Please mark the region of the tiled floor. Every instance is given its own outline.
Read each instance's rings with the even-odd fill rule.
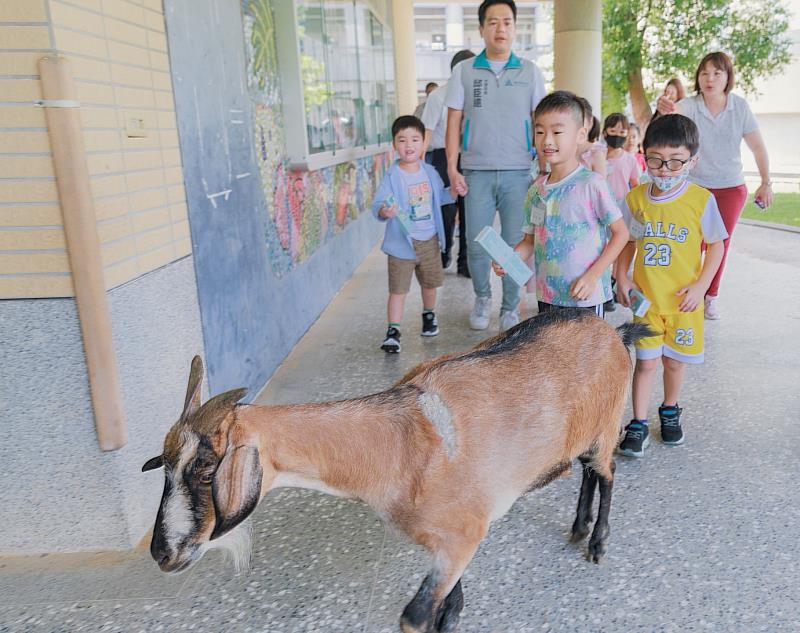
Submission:
[[[796,462],[800,433],[800,235],[740,225],[719,304],[725,318],[707,325],[707,363],[690,371],[684,398],[687,444],[673,449],[654,442],[643,461],[619,460],[612,516],[612,541],[607,559],[598,567],[585,561],[581,550],[566,543],[580,481],[574,475],[520,499],[490,533],[464,576],[465,607],[461,633],[710,631],[723,633],[800,631],[800,548],[800,488],[797,484]],[[401,610],[416,590],[429,565],[425,553],[386,530],[365,505],[303,490],[282,490],[265,499],[255,513],[253,571],[238,577],[220,554],[212,553],[180,577],[160,573],[145,551],[124,556],[50,557],[11,563],[0,560],[0,632],[142,631],[395,632]],[[259,398],[266,403],[335,399],[383,390],[420,359],[471,346],[483,337],[465,328],[472,297],[469,281],[448,273],[439,312],[442,334],[432,340],[419,337],[419,296],[411,295],[404,324],[403,353],[387,357],[377,348],[384,332],[385,259],[373,253],[292,353]],[[630,313],[619,309],[610,319],[621,323]]]

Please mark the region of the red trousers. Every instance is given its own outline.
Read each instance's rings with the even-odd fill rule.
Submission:
[[[738,186],[718,189],[709,189],[716,200],[723,222],[728,233],[728,238],[724,240],[724,252],[722,261],[706,293],[709,296],[714,297],[718,295],[720,283],[727,257],[730,240],[747,198],[747,186],[743,184]]]

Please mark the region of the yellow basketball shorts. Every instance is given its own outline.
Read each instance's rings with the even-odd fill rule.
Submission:
[[[637,359],[645,360],[658,358],[664,356],[689,364],[701,364],[704,359],[704,311],[701,307],[692,312],[662,315],[651,310],[643,317],[634,317],[635,322],[645,324],[654,332],[653,336],[641,339],[635,345]]]

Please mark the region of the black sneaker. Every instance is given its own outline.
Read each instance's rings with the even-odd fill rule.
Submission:
[[[636,420],[632,420],[625,428],[624,438],[617,448],[617,452],[623,455],[634,457],[643,457],[645,448],[649,445],[649,431],[648,426]]]
[[[386,337],[381,346],[381,349],[387,353],[393,354],[401,351],[400,341],[401,333],[396,327],[389,327],[386,334]]]
[[[674,406],[662,406],[659,407],[659,415],[661,426],[661,432],[662,442],[669,445],[681,445],[684,441],[684,436],[680,422],[680,417],[683,409],[676,405]]]
[[[434,312],[424,312],[422,315],[422,328],[421,335],[429,337],[435,336],[439,334],[438,322]]]

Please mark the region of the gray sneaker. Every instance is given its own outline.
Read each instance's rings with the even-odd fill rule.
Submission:
[[[484,330],[488,328],[490,320],[491,300],[491,296],[485,297],[476,296],[473,310],[469,318],[470,328],[474,330]]]
[[[500,330],[505,331],[517,325],[520,321],[519,313],[517,309],[510,311],[501,312],[500,319]]]

